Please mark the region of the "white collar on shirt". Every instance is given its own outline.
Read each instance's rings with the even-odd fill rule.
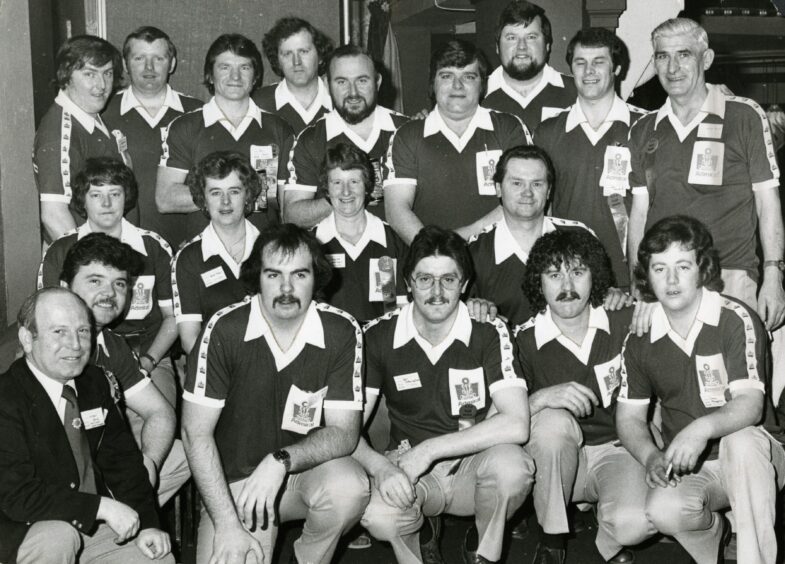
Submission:
[[[321,78],[317,78],[318,86],[318,91],[315,99],[309,108],[304,108],[289,89],[285,79],[280,81],[275,89],[274,93],[276,109],[279,110],[288,103],[303,120],[306,124],[310,123],[323,106],[328,110],[332,110],[332,101],[329,92]]]
[[[564,83],[563,76],[549,65],[545,64],[540,82],[524,97],[513,88],[505,81],[503,67],[499,66],[488,76],[487,91],[487,95],[497,90],[501,89],[523,107],[525,107],[549,84],[559,88],[564,88]]]
[[[437,345],[432,345],[419,334],[413,319],[414,303],[410,303],[403,307],[401,312],[398,316],[394,334],[393,349],[400,348],[413,339],[415,340],[428,357],[432,364],[436,364],[443,354],[452,344],[457,339],[469,347],[472,331],[472,324],[468,309],[461,301],[458,305],[458,312],[452,327],[443,341]]]
[[[218,105],[214,96],[202,108],[205,127],[209,127],[219,121],[236,140],[242,136],[252,120],[256,121],[261,129],[262,126],[262,111],[250,97],[248,100],[248,107],[246,113],[239,126],[235,127],[229,119],[225,115]]]
[[[585,365],[588,363],[594,338],[598,329],[610,334],[609,319],[603,307],[590,307],[589,321],[587,331],[582,343],[578,345],[563,334],[553,319],[550,307],[546,307],[546,311],[538,314],[535,318],[535,342],[538,350],[547,343],[555,339]]]
[[[86,112],[70,99],[64,90],[60,90],[55,99],[55,103],[59,105],[76,119],[89,134],[93,133],[96,127],[109,137],[109,132],[105,125],[99,117],[92,116]]]
[[[450,143],[460,152],[463,150],[478,128],[486,130],[493,131],[493,124],[491,118],[491,111],[479,105],[476,111],[468,125],[464,133],[460,137],[448,127],[440,113],[438,107],[433,109],[426,118],[423,129],[423,136],[428,137],[437,133],[441,132]]]
[[[201,235],[201,240],[202,260],[205,261],[212,256],[218,255],[231,270],[236,278],[239,278],[241,265],[250,255],[254,244],[259,234],[259,230],[252,224],[248,220],[244,220],[246,233],[244,249],[242,259],[239,264],[235,262],[224,246],[211,223],[204,229]]]
[[[630,112],[625,102],[617,96],[615,96],[610,110],[601,125],[596,130],[591,127],[578,100],[570,109],[565,124],[565,132],[568,132],[580,125],[592,145],[596,145],[612,126],[614,121],[619,121],[625,123],[629,128],[630,120]]]
[[[354,261],[357,259],[370,241],[374,241],[386,248],[387,244],[386,237],[383,221],[365,210],[366,226],[364,231],[361,237],[356,244],[352,244],[341,237],[337,229],[334,212],[331,212],[329,216],[320,222],[316,227],[315,234],[318,240],[324,244],[333,239],[337,240]]]
[[[725,96],[717,85],[707,84],[708,94],[699,111],[690,123],[683,125],[676,115],[673,109],[670,96],[657,112],[655,120],[655,131],[657,126],[663,119],[667,117],[679,136],[680,141],[684,140],[690,132],[702,122],[706,115],[710,113],[724,119],[726,102]]]
[[[147,256],[147,252],[145,247],[142,233],[139,229],[124,218],[121,218],[121,234],[120,241],[127,244],[142,255]],[[93,233],[88,221],[77,227],[77,240],[81,240],[85,235]]]
[[[367,153],[371,151],[376,143],[382,130],[389,131],[395,131],[396,127],[392,119],[391,110],[380,106],[376,106],[373,116],[373,123],[371,132],[367,139],[364,139],[355,133],[338,113],[337,111],[333,111],[325,115],[325,126],[326,138],[328,141],[343,133],[359,148]]]
[[[167,84],[164,101],[156,116],[151,116],[138,99],[133,92],[132,87],[128,86],[122,93],[120,108],[120,114],[124,115],[133,109],[137,110],[142,118],[152,127],[155,127],[163,117],[169,108],[170,108],[183,114],[184,110],[178,93]]]
[[[511,232],[505,218],[504,217],[501,221],[497,222],[494,235],[494,243],[495,263],[498,265],[514,254],[525,264],[528,260],[529,255],[521,249]],[[543,217],[542,235],[557,230],[549,216]]]
[[[650,342],[654,343],[666,335],[687,354],[690,354],[701,328],[704,324],[715,326],[719,325],[722,303],[722,298],[719,293],[702,288],[700,297],[701,301],[695,319],[685,340],[672,329],[664,309],[658,302],[652,314],[651,326],[649,331]]]

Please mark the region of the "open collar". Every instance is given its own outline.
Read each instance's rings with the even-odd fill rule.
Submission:
[[[96,346],[101,349],[101,350],[106,357],[110,357],[109,349],[106,343],[104,334],[104,330],[101,330],[96,337]]]
[[[240,139],[245,132],[252,121],[256,121],[260,128],[262,128],[262,111],[255,103],[252,98],[248,98],[248,105],[246,113],[239,126],[235,127],[229,119],[225,115],[218,105],[214,96],[202,108],[204,123],[205,127],[209,127],[218,122],[231,134],[236,141]]]
[[[274,93],[276,110],[280,110],[284,106],[288,104],[301,118],[306,124],[310,123],[322,108],[332,111],[332,101],[329,92],[321,78],[317,78],[318,86],[318,91],[315,99],[312,103],[310,108],[304,108],[289,89],[285,79],[280,81],[276,87]]]
[[[343,133],[348,138],[359,148],[368,154],[373,149],[377,142],[382,130],[391,132],[395,131],[396,127],[389,109],[377,105],[374,111],[372,129],[368,139],[364,139],[354,132],[336,110],[325,115],[325,130],[327,142]]]
[[[672,99],[668,97],[662,107],[657,111],[654,128],[655,130],[660,122],[667,117],[682,143],[692,130],[700,124],[708,114],[714,114],[724,120],[726,99],[720,88],[715,85],[710,84],[706,84],[708,93],[699,111],[689,124],[683,125],[674,112],[672,105]]]
[[[502,66],[497,67],[488,77],[487,90],[487,95],[500,89],[525,109],[549,84],[558,88],[564,88],[564,82],[562,74],[555,70],[550,65],[546,64],[540,81],[526,96],[523,96],[507,83],[504,77],[504,71]]]
[[[664,309],[661,304],[657,303],[652,314],[651,326],[649,330],[650,342],[653,343],[667,336],[687,354],[691,355],[694,344],[700,331],[704,324],[716,327],[719,323],[722,304],[722,298],[719,293],[702,288],[700,297],[701,301],[695,319],[685,340],[677,332],[672,329]]]
[[[471,139],[477,129],[481,129],[493,131],[493,125],[490,110],[481,106],[478,106],[464,133],[460,137],[448,127],[440,113],[438,107],[434,108],[428,115],[425,120],[423,132],[423,137],[428,137],[436,134],[440,132],[455,148],[458,152],[462,152],[465,147]]]
[[[412,302],[403,307],[397,318],[393,341],[393,349],[401,348],[413,339],[417,342],[432,364],[436,364],[446,350],[457,340],[462,341],[468,348],[472,332],[472,322],[466,305],[462,301],[458,305],[458,312],[450,331],[443,341],[437,345],[432,345],[419,334],[413,319],[414,303]]]
[[[259,234],[259,230],[247,220],[244,220],[245,228],[245,246],[242,258],[239,264],[235,262],[224,246],[211,223],[203,230],[201,240],[202,260],[206,262],[211,256],[219,256],[230,269],[236,278],[239,278],[241,265],[250,255],[254,244]]]
[[[121,234],[120,241],[127,244],[144,256],[147,256],[147,250],[146,250],[142,233],[139,229],[124,218],[121,218]],[[81,240],[85,236],[93,232],[88,221],[77,227],[77,240]]]
[[[594,338],[598,329],[610,335],[609,320],[604,308],[600,307],[590,307],[588,329],[582,343],[578,345],[563,334],[553,319],[550,307],[546,307],[545,311],[540,313],[535,317],[534,326],[535,343],[538,350],[552,340],[556,340],[586,366],[588,363]]]
[[[136,109],[142,118],[152,127],[156,127],[166,113],[170,108],[178,112],[183,113],[184,109],[178,93],[167,84],[166,87],[166,92],[163,104],[155,116],[150,115],[135,95],[131,86],[123,90],[120,105],[120,115],[124,115],[133,109]]]
[[[70,99],[64,90],[60,90],[55,98],[55,102],[81,124],[81,125],[89,134],[93,134],[96,127],[108,137],[110,136],[107,128],[100,117],[92,116],[86,112]]]
[[[386,234],[382,220],[365,210],[366,227],[361,237],[356,244],[352,244],[341,237],[337,229],[334,212],[331,212],[329,216],[320,222],[316,227],[315,234],[318,240],[324,244],[333,239],[337,240],[347,253],[353,260],[357,259],[369,243],[373,241],[384,247],[387,246]]]
[[[618,121],[622,122],[629,128],[631,116],[629,109],[625,102],[619,96],[615,96],[610,110],[599,128],[595,130],[590,126],[579,101],[576,101],[569,111],[566,119],[565,128],[565,132],[570,132],[576,127],[580,125],[584,132],[594,146],[605,135],[612,126],[614,121]]]
[[[495,264],[499,265],[513,255],[516,255],[523,264],[527,263],[530,254],[523,251],[513,236],[506,221],[505,217],[496,224],[494,235],[494,242]],[[554,223],[548,215],[543,218],[542,235],[556,230]]]

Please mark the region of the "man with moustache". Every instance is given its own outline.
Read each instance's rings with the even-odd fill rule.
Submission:
[[[122,62],[120,54],[114,46],[99,37],[80,35],[68,39],[61,47],[56,55],[58,94],[54,103],[43,117],[35,136],[33,151],[33,167],[41,204],[41,221],[46,241],[53,241],[82,222],[82,218],[68,208],[71,198],[71,183],[76,174],[81,170],[87,158],[106,156],[123,159],[126,165],[131,166],[125,135],[118,129],[110,130],[99,116],[122,75]]]
[[[385,396],[392,426],[385,454],[372,450],[362,438],[354,455],[370,475],[373,484],[371,500],[361,522],[373,536],[391,543],[399,564],[443,562],[439,553],[437,532],[426,526],[423,539],[419,539],[425,518],[446,513],[475,516],[476,527],[470,527],[463,545],[464,563],[497,562],[500,558],[506,521],[520,506],[530,491],[535,466],[519,445],[528,439],[529,418],[526,385],[520,374],[507,326],[501,320],[479,321],[471,318],[467,306],[459,300],[474,270],[464,241],[456,233],[434,226],[425,226],[414,239],[404,267],[405,280],[413,302],[368,324],[365,329],[367,369],[366,412],[371,413],[380,394]]]
[[[327,75],[334,109],[302,132],[295,143],[289,165],[290,178],[285,190],[284,216],[286,220],[307,228],[313,227],[330,214],[332,206],[323,198],[315,198],[322,162],[327,149],[341,143],[351,144],[365,152],[373,162],[375,173],[375,187],[367,205],[368,211],[384,219],[384,208],[382,184],[385,174],[380,161],[387,152],[391,135],[409,119],[386,108],[377,105],[377,96],[382,77],[376,70],[370,55],[358,46],[346,45],[335,50],[329,60]]]
[[[649,490],[646,502],[646,515],[659,532],[674,537],[698,564],[723,562],[723,552],[730,537],[730,526],[721,512],[730,506],[735,518],[738,562],[772,564],[777,561],[776,500],[785,482],[785,450],[768,432],[777,426],[767,391],[770,387],[764,327],[754,310],[739,300],[719,293],[723,286],[718,252],[707,227],[693,217],[680,215],[665,218],[652,225],[640,243],[635,278],[644,299],[655,304],[650,329],[644,336],[629,335],[623,351],[622,378],[616,413],[616,429],[624,445],[644,467]],[[662,442],[655,443],[647,426],[651,400],[662,403]]]
[[[487,73],[487,60],[474,44],[461,39],[452,39],[432,53],[430,69],[430,85],[435,107],[424,120],[415,120],[403,125],[392,138],[385,163],[390,171],[384,184],[387,221],[408,245],[423,226],[431,224],[454,230],[467,239],[502,217],[493,179],[495,167],[504,150],[519,145],[528,145],[531,140],[528,130],[517,117],[483,108],[479,104],[485,92]]]
[[[142,452],[144,464],[152,485],[157,486],[158,502],[161,507],[174,495],[190,476],[181,441],[174,439],[176,423],[175,409],[153,383],[149,372],[142,367],[138,359],[124,339],[109,328],[124,312],[127,299],[131,294],[130,282],[143,270],[142,256],[130,246],[104,233],[93,233],[85,236],[71,247],[65,257],[60,275],[61,284],[69,288],[85,301],[92,312],[97,335],[91,363],[103,369],[113,388],[117,399],[122,395],[135,439]]]
[[[168,82],[177,64],[177,49],[166,33],[156,27],[142,26],[126,36],[122,51],[124,68],[130,83],[125,89],[116,93],[110,101],[102,115],[108,127],[121,129],[127,138],[128,150],[134,164],[135,174],[139,188],[137,204],[139,211],[139,226],[162,235],[175,249],[184,238],[182,216],[163,215],[158,212],[155,202],[155,187],[157,167],[161,157],[161,141],[169,123],[182,114],[196,109],[202,105],[201,101],[172,90]]]
[[[286,121],[297,136],[306,127],[332,109],[332,103],[328,90],[320,77],[326,70],[328,57],[333,48],[332,42],[327,36],[304,19],[293,17],[285,17],[278,20],[262,39],[263,51],[274,73],[283,79],[280,82],[261,87],[252,97],[261,109],[277,115]]]
[[[572,80],[551,67],[548,63],[553,40],[550,21],[541,7],[525,0],[517,0],[509,3],[500,15],[496,31],[496,50],[502,64],[489,75],[487,94],[482,103],[484,107],[517,115],[532,132],[542,121],[557,114],[574,103],[576,91]]]
[[[216,151],[235,151],[246,156],[252,165],[264,178],[264,188],[258,197],[249,220],[258,228],[278,222],[277,186],[287,179],[286,160],[293,141],[293,133],[287,123],[277,116],[263,111],[251,100],[251,94],[262,83],[263,65],[261,55],[253,42],[240,34],[225,34],[218,37],[209,48],[204,62],[204,84],[213,97],[201,108],[180,116],[169,125],[162,149],[156,184],[156,203],[160,213],[187,213],[185,235],[188,240],[202,231],[209,224],[203,210],[198,210],[185,183],[186,176],[204,157]]]
[[[621,351],[632,317],[632,308],[607,312],[602,306],[612,281],[611,261],[600,242],[587,231],[553,231],[542,236],[531,249],[523,290],[536,315],[514,330],[521,365],[530,391],[529,402],[532,420],[530,439],[524,448],[533,457],[537,470],[533,494],[537,518],[543,532],[533,560],[535,564],[564,564],[566,553],[566,536],[569,532],[567,501],[597,503],[598,527],[596,545],[604,561],[618,563],[634,561],[634,554],[623,547],[636,545],[655,533],[644,512],[647,489],[644,468],[620,445],[614,424],[615,398],[620,383]]]
[[[19,340],[25,353],[0,378],[0,434],[3,438],[0,453],[0,561],[22,564],[50,564],[106,562],[174,564],[168,535],[159,529],[154,497],[141,457],[102,370],[89,365],[92,331],[89,309],[80,298],[65,288],[46,288],[25,299],[17,317]]]
[[[554,164],[558,185],[553,195],[552,212],[556,216],[581,221],[594,231],[610,256],[617,287],[629,290],[629,266],[626,259],[627,226],[632,197],[629,190],[630,151],[627,143],[630,126],[646,112],[622,101],[615,92],[615,83],[625,75],[629,64],[629,55],[623,42],[612,32],[603,28],[589,28],[578,32],[568,44],[566,59],[572,71],[578,96],[569,110],[543,122],[535,133],[536,143],[548,152]]]
[[[305,518],[302,536],[293,544],[297,562],[330,562],[340,536],[358,521],[368,501],[368,479],[360,466],[348,456],[356,447],[362,421],[362,332],[352,317],[340,310],[314,301],[329,280],[331,269],[315,236],[289,223],[263,229],[248,260],[243,264],[242,277],[252,295],[217,312],[206,325],[189,358],[183,410],[183,439],[191,468],[204,503],[198,535],[197,563],[219,561],[244,562],[250,552],[258,562],[271,562],[279,522]]]

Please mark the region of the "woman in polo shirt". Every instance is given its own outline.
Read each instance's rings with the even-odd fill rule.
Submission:
[[[349,313],[362,323],[384,314],[386,309],[394,309],[397,301],[406,301],[406,290],[401,271],[407,247],[387,223],[366,211],[365,206],[375,185],[375,170],[367,155],[353,145],[340,143],[327,150],[322,166],[317,197],[326,197],[332,207],[331,214],[315,227],[315,234],[333,268],[333,276],[325,292],[325,301]],[[383,287],[387,278],[392,280],[386,294]],[[386,270],[385,262],[392,267]]]
[[[178,252],[172,264],[172,283],[174,308],[178,331],[184,351],[189,354],[204,324],[218,310],[244,298],[245,292],[240,276],[241,265],[248,257],[259,234],[259,230],[245,218],[251,213],[261,190],[260,179],[248,160],[239,153],[230,151],[218,151],[207,155],[187,174],[186,181],[194,203],[210,220],[209,225]]]

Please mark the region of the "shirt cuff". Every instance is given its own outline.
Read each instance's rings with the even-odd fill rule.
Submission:
[[[633,186],[631,189],[632,194],[648,194],[648,187],[646,186]]]
[[[157,303],[159,307],[173,307],[172,298],[167,298],[169,299],[158,300]]]
[[[365,386],[367,387],[365,389],[366,395],[374,395],[376,396],[380,395],[380,389],[378,388],[374,388]]]
[[[40,194],[40,202],[50,202],[63,203],[67,204],[71,202],[71,197],[67,195],[61,194],[56,194],[47,193],[43,194]]]
[[[731,393],[735,391],[745,389],[755,389],[760,391],[765,394],[765,388],[764,384],[760,380],[748,378],[749,379],[744,379],[734,380],[728,383],[728,388]]]
[[[203,319],[201,314],[182,314],[176,317],[176,325],[184,322],[193,322],[202,323]]]
[[[383,187],[385,190],[389,187],[397,185],[404,185],[417,186],[417,180],[413,178],[396,178],[391,179],[385,179],[383,182]]]
[[[189,391],[184,391],[182,397],[186,401],[207,407],[216,408],[223,408],[225,404],[225,400],[221,400],[209,398],[202,396],[197,396]]]
[[[323,409],[350,410],[363,411],[363,405],[361,402],[351,401],[325,400],[323,403]]]
[[[317,189],[317,186],[307,185],[294,183],[287,183],[284,187],[284,191],[302,191],[312,193],[316,193]]]
[[[618,402],[632,404],[643,405],[647,405],[651,402],[650,398],[648,399],[636,399],[624,398],[618,395],[617,400]]]
[[[504,378],[489,385],[489,391],[492,396],[498,391],[505,389],[512,388],[521,388],[525,390],[529,390],[524,379],[516,377],[512,378]]]
[[[760,182],[752,183],[752,188],[753,192],[755,192],[773,188],[779,188],[779,179],[775,178],[774,178]]]
[[[132,386],[128,390],[123,390],[123,394],[126,399],[130,398],[142,390],[153,381],[148,377],[143,377],[140,381]]]

